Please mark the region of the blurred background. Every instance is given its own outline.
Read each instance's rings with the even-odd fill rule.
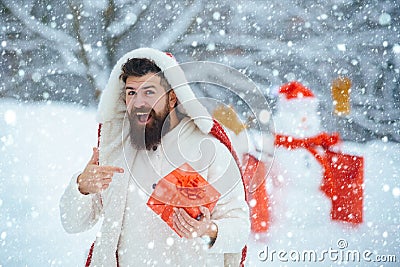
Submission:
[[[15,98],[21,102],[44,101],[55,101],[70,102],[86,106],[95,106],[106,83],[112,67],[120,56],[133,49],[141,47],[152,47],[173,53],[179,62],[205,60],[226,64],[239,70],[253,80],[269,101],[274,111],[279,85],[296,79],[310,88],[320,100],[319,109],[322,126],[329,131],[339,131],[343,139],[360,142],[378,139],[400,142],[400,40],[400,3],[395,0],[338,0],[316,1],[305,0],[227,1],[188,0],[184,1],[68,0],[0,0],[1,35],[0,98]],[[331,92],[332,81],[339,76],[345,76],[351,79],[351,113],[346,116],[334,116]],[[246,92],[247,88],[235,88],[235,90]]]

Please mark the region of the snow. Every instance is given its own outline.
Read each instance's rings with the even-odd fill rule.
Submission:
[[[80,170],[85,166],[90,154],[91,147],[96,145],[97,136],[94,110],[59,104],[23,104],[12,101],[1,100],[0,109],[0,200],[0,266],[83,266],[85,254],[94,238],[96,229],[84,234],[74,235],[67,235],[61,225],[59,216],[58,203],[60,197],[72,174]]]
[[[59,199],[71,176],[85,166],[97,141],[97,125],[95,121],[95,109],[52,102],[32,104],[25,104],[3,99],[0,103],[0,159],[0,266],[83,266],[88,250],[98,231],[98,226],[88,232],[79,234],[67,234],[63,229],[60,222],[58,205]],[[280,266],[281,264],[303,266],[290,261],[282,263],[278,261],[276,255],[274,262],[258,260],[259,255],[266,247],[270,250],[319,250],[338,249],[339,243],[347,245],[347,249],[372,252],[381,255],[397,255],[397,264],[400,260],[400,201],[400,169],[400,144],[387,141],[377,140],[364,143],[345,142],[342,147],[344,152],[364,156],[365,162],[364,222],[358,226],[330,221],[323,213],[315,218],[300,221],[296,230],[286,230],[272,223],[270,233],[262,236],[256,241],[254,236],[249,239],[248,266]],[[297,217],[312,207],[297,199],[293,204],[298,211]],[[322,195],[314,197],[319,200],[311,206],[314,208],[328,209]],[[353,266],[353,263],[325,261],[326,264]],[[296,170],[298,173],[310,171],[304,166]],[[166,242],[171,243],[174,239],[168,238]],[[271,210],[279,215],[280,210]],[[297,191],[291,191],[295,194],[300,192],[301,188]],[[395,266],[390,264],[386,262],[385,266]],[[366,266],[362,261],[359,266]],[[315,194],[321,193],[315,190]]]
[[[261,123],[266,124],[270,121],[270,116],[271,116],[269,111],[267,110],[261,110],[259,114],[259,119]]]

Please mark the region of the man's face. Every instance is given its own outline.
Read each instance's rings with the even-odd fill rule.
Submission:
[[[138,149],[150,149],[161,142],[161,137],[169,130],[169,123],[168,116],[169,112],[168,101],[168,93],[167,95],[164,88],[160,83],[160,77],[153,74],[155,73],[150,73],[140,77],[129,76],[126,81],[125,91],[126,95],[126,101],[128,116],[130,123],[130,137],[133,145]]]

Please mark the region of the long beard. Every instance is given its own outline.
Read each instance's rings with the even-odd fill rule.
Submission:
[[[129,113],[128,117],[130,124],[130,137],[132,145],[137,149],[140,150],[146,149],[149,150],[161,143],[161,139],[169,130],[170,126],[170,122],[168,106],[166,106],[164,110],[158,114],[152,108],[150,112],[151,121],[145,125],[139,125],[137,115],[136,117],[136,112],[148,112],[150,109],[136,109]]]

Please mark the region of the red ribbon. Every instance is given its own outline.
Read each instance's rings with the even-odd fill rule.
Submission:
[[[275,137],[275,146],[283,146],[289,149],[304,148],[308,149],[313,147],[320,146],[324,148],[325,150],[336,144],[340,141],[339,133],[329,134],[324,132],[320,134],[312,137],[300,138],[295,138],[291,136],[281,135],[277,134]]]
[[[362,171],[363,165],[363,159],[362,157],[333,152],[330,147],[340,142],[339,133],[330,134],[322,133],[316,136],[301,139],[283,135],[276,135],[275,140],[275,145],[284,147],[291,149],[303,148],[308,150],[322,166],[324,170],[324,175],[320,188],[332,201],[331,218],[334,220],[339,220],[357,224],[362,222],[363,177]],[[342,164],[353,164],[352,168],[347,169],[339,169]],[[338,156],[338,163],[332,162],[332,155]]]
[[[330,147],[340,142],[340,138],[338,133],[329,134],[323,131],[321,134],[312,137],[300,138],[295,138],[291,136],[282,135],[278,134],[275,137],[275,146],[282,146],[288,149],[294,149],[303,148],[308,150],[322,166],[327,174],[330,175],[330,170],[329,172],[330,164],[326,159],[318,153],[317,148],[322,147],[325,153]]]
[[[188,198],[193,200],[205,198],[205,191],[207,191],[203,188],[199,188],[199,181],[200,181],[197,175],[196,174],[192,175],[182,175],[178,172],[175,172],[176,178],[177,179],[176,183],[176,187],[179,192]]]
[[[321,165],[324,170],[324,178],[321,186],[321,190],[329,197],[332,198],[333,179],[333,172],[329,161],[325,156],[326,151],[330,150],[330,147],[340,142],[340,138],[339,133],[330,134],[323,132],[320,134],[312,137],[300,138],[295,138],[291,136],[281,135],[277,134],[275,137],[275,145],[285,147],[289,149],[294,149],[303,148],[308,150]],[[317,148],[322,146],[324,153],[323,155],[319,154]]]

